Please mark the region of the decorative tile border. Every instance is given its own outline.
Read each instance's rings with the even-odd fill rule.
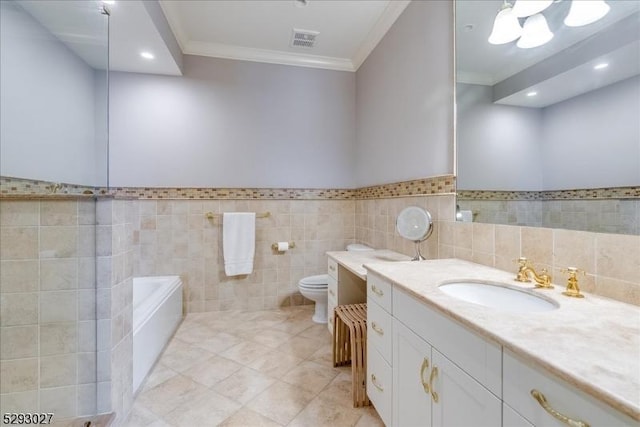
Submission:
[[[455,175],[442,175],[428,178],[374,186],[360,188],[356,190],[356,199],[360,200],[366,199],[388,198],[421,195],[425,195],[455,193]]]
[[[4,198],[9,197],[54,197],[92,196],[98,194],[100,188],[63,183],[57,183],[51,182],[8,177],[0,177],[0,197]]]
[[[534,200],[538,201],[543,200],[588,200],[611,199],[640,199],[640,186],[635,187],[617,187],[590,189],[560,190],[554,191],[494,191],[472,190],[458,190],[457,195],[460,200],[486,200],[505,201],[510,200],[519,201]]]
[[[261,188],[149,188],[127,187],[109,188],[89,187],[65,184],[54,192],[55,183],[42,181],[36,181],[7,177],[0,177],[0,197],[6,198],[25,197],[57,197],[75,195],[87,195],[108,196],[123,199],[197,199],[201,200],[212,199],[256,200],[346,200],[386,198],[421,195],[451,193],[455,193],[455,177],[451,175],[435,177],[356,189],[291,189],[283,188],[279,189]]]

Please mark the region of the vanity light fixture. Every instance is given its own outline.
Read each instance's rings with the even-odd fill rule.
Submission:
[[[505,1],[501,9],[495,18],[492,32],[488,39],[488,42],[495,45],[503,44],[511,42],[517,39],[521,36],[523,30],[518,20],[517,16],[513,13],[513,9],[511,4]]]
[[[570,27],[577,27],[587,25],[597,21],[605,16],[610,11],[610,6],[603,0],[572,0],[569,12],[564,20],[564,24]]]
[[[600,64],[596,64],[593,68],[595,70],[599,70],[607,68],[610,65],[607,63],[598,63]]]
[[[140,56],[145,59],[150,60],[154,59],[155,57],[155,55],[150,52],[146,51],[142,51],[141,53],[140,51]]]
[[[115,0],[102,0],[102,3],[106,5],[113,5],[115,4]]]
[[[539,13],[527,18],[524,24],[522,36],[517,43],[517,47],[526,49],[537,47],[545,44],[551,40],[554,35],[550,30],[544,15]]]
[[[308,0],[294,0],[295,4],[295,6],[301,8],[307,6],[308,2]]]
[[[527,93],[526,96],[528,97],[532,97],[537,95],[537,92],[535,91],[531,91]]]
[[[534,15],[541,12],[550,6],[554,1],[552,0],[517,0],[513,6],[513,12],[516,17],[522,18]]]

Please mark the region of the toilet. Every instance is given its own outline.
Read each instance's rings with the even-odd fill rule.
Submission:
[[[328,286],[328,274],[323,274],[319,275],[309,276],[300,280],[298,285],[300,293],[305,297],[315,302],[315,311],[312,317],[312,320],[317,323],[326,324],[328,320],[327,316]],[[347,251],[354,252],[361,252],[372,251],[375,249],[362,244],[349,244],[346,249]]]

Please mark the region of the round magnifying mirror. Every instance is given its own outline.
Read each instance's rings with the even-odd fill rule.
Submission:
[[[411,206],[402,210],[399,214],[396,220],[396,228],[401,237],[405,238],[414,242],[416,249],[416,253],[413,260],[425,260],[420,251],[420,243],[428,238],[433,231],[433,223],[430,213],[424,209],[416,206]]]

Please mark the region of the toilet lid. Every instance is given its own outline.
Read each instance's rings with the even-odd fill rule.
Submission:
[[[328,274],[321,274],[323,275],[318,275],[306,277],[300,280],[299,285],[304,287],[311,288],[323,288],[328,286]]]

